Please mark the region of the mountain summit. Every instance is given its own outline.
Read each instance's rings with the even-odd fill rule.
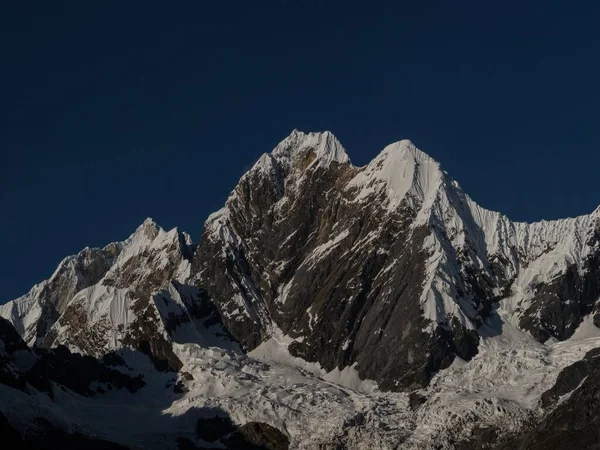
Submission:
[[[313,158],[321,164],[328,164],[334,161],[338,163],[349,163],[350,160],[345,150],[337,139],[331,132],[327,131],[320,133],[305,133],[295,130],[270,153],[274,158],[281,163],[286,165],[291,164],[300,157],[306,156],[306,153],[310,151]]]
[[[226,326],[234,336],[251,350],[279,330],[293,339],[287,349],[295,356],[321,364],[326,370],[354,366],[362,378],[377,380],[384,389],[407,389],[426,385],[434,372],[449,366],[456,356],[467,361],[477,353],[480,328],[488,322],[499,324],[497,307],[504,298],[510,312],[501,317],[541,340],[569,338],[586,315],[597,309],[599,283],[593,270],[600,256],[597,250],[598,219],[594,216],[532,224],[514,223],[501,214],[485,210],[473,202],[437,162],[406,139],[387,146],[367,167],[353,167],[338,141],[329,132],[305,134],[296,131],[276,147],[268,161],[243,176],[222,210],[210,217],[192,266],[192,273],[217,304]],[[571,289],[574,280],[581,288]]]
[[[0,306],[2,353],[7,370],[0,372],[13,386],[39,382],[35,367],[85,367],[116,385],[139,388],[138,375],[149,385],[138,392],[151,392],[155,400],[145,398],[151,414],[193,414],[196,421],[217,415],[223,435],[193,435],[200,446],[213,441],[228,449],[230,434],[248,421],[252,438],[282,433],[293,448],[334,448],[341,441],[348,448],[363,448],[377,441],[381,448],[452,448],[447,442],[465,442],[477,449],[501,436],[512,437],[535,420],[559,420],[545,412],[562,406],[558,399],[580,387],[595,388],[584,379],[597,371],[594,350],[600,343],[600,209],[582,217],[522,224],[476,204],[437,162],[406,139],[389,145],[365,167],[354,167],[340,142],[330,132],[304,133],[295,130],[242,176],[222,208],[207,218],[199,245],[177,228],[167,232],[149,218],[128,238],[101,248],[88,248],[63,260],[52,276],[23,296]],[[52,381],[87,394],[105,391],[64,380],[62,368]],[[129,431],[117,434],[118,424],[110,423],[111,439],[135,446]],[[113,370],[52,348],[59,347],[120,368]],[[225,408],[235,422],[209,411],[191,412],[193,407]],[[180,431],[158,421],[155,425],[169,435]],[[146,443],[154,439],[138,430]],[[588,395],[584,389],[575,398]]]

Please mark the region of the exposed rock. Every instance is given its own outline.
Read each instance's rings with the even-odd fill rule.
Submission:
[[[64,345],[75,352],[99,358],[125,347],[147,354],[158,370],[179,370],[183,365],[172,349],[172,342],[182,342],[182,335],[188,340],[211,344],[219,340],[230,341],[230,337],[220,324],[220,318],[216,309],[198,287],[184,283],[189,277],[189,265],[195,247],[188,235],[176,229],[166,232],[149,218],[126,240],[101,249],[85,249],[77,255],[64,260],[51,279],[35,288],[27,295],[0,307],[0,314],[6,314],[24,336],[28,336],[27,328],[33,319],[37,324],[44,320],[48,325],[36,326],[35,344],[48,348]],[[50,315],[44,306],[51,303],[53,311]]]
[[[411,410],[416,411],[421,405],[427,401],[427,398],[417,392],[412,392],[409,396],[409,405],[411,409]]]
[[[85,248],[76,255],[65,258],[59,265],[50,279],[34,286],[28,294],[14,301],[0,306],[0,315],[10,320],[17,330],[28,344],[44,345],[46,335],[63,312],[74,295],[80,291],[99,282],[115,262],[121,251],[122,247],[120,243],[112,243],[101,249],[97,248]]]
[[[210,218],[194,262],[193,271],[199,273],[199,281],[219,306],[225,324],[235,338],[251,349],[270,336],[267,330],[274,324],[297,341],[289,347],[290,354],[320,363],[327,371],[355,364],[361,378],[376,379],[383,389],[417,388],[426,385],[434,372],[449,365],[456,354],[468,360],[476,351],[477,339],[457,320],[446,329],[434,327],[431,331],[425,331],[429,323],[424,317],[420,300],[426,275],[426,262],[429,255],[423,244],[430,231],[426,225],[414,226],[416,209],[404,201],[395,211],[389,211],[385,193],[376,192],[369,202],[358,206],[353,202],[357,189],[347,187],[360,171],[350,165],[346,158],[323,163],[324,147],[340,149],[340,145],[333,137],[325,135],[316,144],[310,137],[294,135],[285,141],[270,155],[264,156],[254,168],[243,177],[227,203],[226,209]]]
[[[145,385],[141,375],[134,377],[125,374],[118,370],[110,368],[93,357],[71,353],[66,347],[62,346],[51,350],[41,349],[36,349],[37,361],[27,373],[27,381],[41,390],[49,390],[41,383],[51,381],[64,386],[82,395],[94,395],[100,391],[90,388],[93,382],[118,389],[124,388],[133,393]]]
[[[129,392],[135,392],[145,384],[141,376],[132,377],[108,366],[94,357],[71,353],[66,347],[62,346],[52,349],[37,348],[34,352],[30,350],[8,321],[0,318],[0,364],[0,383],[22,390],[28,384],[41,391],[51,394],[53,384],[61,385],[79,394],[88,396],[97,394],[102,385],[112,389],[126,388]],[[91,388],[92,383],[100,385],[95,389]],[[117,361],[118,356],[112,356],[113,363]]]
[[[455,446],[456,450],[477,450],[491,448],[497,443],[498,433],[498,429],[494,427],[478,427],[478,426],[473,429],[471,438],[469,440],[460,442]]]
[[[538,426],[519,437],[497,447],[499,449],[533,450],[594,449],[600,449],[600,374],[597,370],[589,375],[579,388],[566,400],[562,403],[541,422]]]
[[[275,428],[267,424],[258,422],[248,422],[242,426],[238,426],[233,423],[229,417],[223,416],[214,417],[198,420],[196,429],[198,437],[204,441],[210,443],[218,443],[225,446],[225,448],[233,450],[287,450],[289,447],[289,440],[287,436]]]
[[[226,327],[249,351],[271,337],[275,328],[295,340],[288,347],[290,354],[321,365],[326,371],[352,366],[363,379],[375,379],[383,390],[409,390],[426,386],[434,373],[449,366],[456,356],[468,361],[478,352],[479,336],[477,329],[492,317],[499,301],[507,298],[521,327],[543,342],[552,337],[561,340],[570,337],[585,316],[595,310],[600,318],[600,254],[599,237],[600,210],[576,219],[528,224],[510,222],[505,216],[478,207],[436,163],[407,140],[390,145],[366,167],[353,167],[338,141],[329,133],[306,134],[294,132],[242,177],[223,208],[208,219],[190,271],[218,307]]]
[[[542,405],[546,408],[554,405],[559,398],[572,392],[589,376],[596,373],[600,373],[600,348],[596,348],[588,352],[582,360],[578,361],[562,370],[559,374],[553,387],[547,391],[542,396]]]
[[[275,428],[267,424],[258,422],[249,422],[240,427],[229,437],[223,440],[224,444],[231,450],[288,450],[289,446],[289,439],[281,432]]]
[[[35,358],[31,353],[28,347],[16,331],[10,322],[0,317],[0,383],[21,390],[25,388],[25,380],[22,375],[24,369],[28,369],[19,366],[15,359],[15,353],[26,354],[30,362],[29,366],[35,362]]]
[[[49,403],[63,397],[89,404],[79,396],[101,395],[116,387],[137,391],[145,382],[124,365],[129,356],[143,353],[151,359],[154,369],[142,358],[149,385],[165,387],[164,398],[148,401],[160,411],[185,419],[191,426],[174,418],[173,435],[182,449],[211,442],[229,448],[287,448],[299,436],[293,426],[280,431],[265,423],[252,422],[240,427],[226,414],[199,421],[196,434],[189,430],[206,411],[192,411],[196,394],[240,409],[239,417],[289,420],[306,419],[296,408],[300,400],[317,410],[322,399],[333,416],[338,404],[348,406],[315,445],[321,448],[352,448],[354,442],[418,448],[424,441],[432,448],[489,448],[519,427],[532,428],[507,443],[517,448],[561,447],[574,442],[582,448],[597,446],[597,404],[598,352],[594,351],[559,374],[555,385],[540,398],[544,411],[532,410],[547,385],[561,366],[549,349],[556,340],[567,340],[575,334],[595,336],[600,322],[600,208],[588,216],[532,224],[518,223],[475,204],[437,163],[407,140],[393,143],[365,167],[354,167],[339,142],[329,133],[293,133],[242,177],[223,208],[208,219],[198,249],[187,235],[177,230],[165,231],[148,218],[127,240],[99,249],[87,249],[64,260],[50,279],[34,287],[28,294],[0,307],[0,314],[15,325],[17,332],[0,319],[0,382],[21,396],[30,391]],[[271,367],[269,357],[259,364],[261,351],[301,367],[298,377],[313,386],[312,370],[326,386],[315,395],[299,382],[290,388],[276,382],[277,395],[257,381]],[[514,400],[515,381],[531,368],[538,387],[529,386],[523,403]],[[249,387],[261,387],[249,405],[235,404],[240,398],[229,393]],[[465,369],[484,376],[482,382],[455,387]],[[504,391],[496,391],[491,367],[498,369]],[[381,391],[409,391],[409,396],[370,391],[374,379]],[[234,339],[247,351],[266,343],[256,354],[242,355]],[[456,405],[444,404],[447,390],[456,395]],[[572,362],[584,352],[580,347],[567,355]],[[531,425],[537,414],[548,414],[539,425]],[[514,337],[517,344],[528,343],[515,350],[509,346]],[[532,343],[525,332],[549,347]],[[41,427],[52,435],[54,424]],[[505,361],[516,361],[516,371]],[[427,412],[438,416],[428,422]],[[257,412],[256,406],[274,409]],[[427,387],[436,374],[436,384]]]
[[[543,405],[548,408],[555,407],[551,412],[542,419],[540,423],[501,444],[493,447],[498,450],[550,450],[579,449],[583,450],[600,448],[600,362],[600,347],[588,352],[583,359],[567,367],[560,373],[555,385],[542,396]]]

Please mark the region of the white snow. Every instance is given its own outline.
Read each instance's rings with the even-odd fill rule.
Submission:
[[[174,345],[175,352],[184,363],[183,371],[192,374],[193,380],[184,382],[188,392],[176,396],[164,387],[170,375],[149,370],[149,364],[134,364],[139,369],[146,370],[145,378],[148,384],[135,394],[117,391],[94,398],[84,398],[69,392],[56,391],[54,404],[47,399],[35,399],[0,385],[0,410],[12,419],[26,421],[35,417],[47,417],[55,423],[68,423],[123,444],[147,448],[177,448],[174,439],[166,439],[176,433],[193,433],[196,418],[227,412],[235,422],[259,421],[269,423],[289,435],[292,449],[317,449],[319,445],[344,439],[348,448],[411,449],[449,448],[446,443],[469,437],[472,427],[495,425],[504,433],[518,430],[532,418],[541,414],[538,404],[540,395],[553,384],[560,369],[582,357],[589,349],[600,345],[600,338],[576,339],[548,346],[538,343],[506,321],[501,334],[490,328],[488,337],[483,337],[480,353],[469,362],[457,360],[450,368],[437,374],[428,388],[419,392],[428,399],[415,413],[408,407],[408,394],[380,392],[374,383],[360,380],[351,366],[326,373],[317,365],[291,356],[286,347],[294,340],[273,329],[274,336],[248,355],[216,347],[187,343]],[[358,416],[365,417],[353,427],[344,428],[343,424]]]
[[[359,201],[364,200],[372,194],[378,192],[386,192],[388,197],[390,210],[396,209],[406,197],[410,203],[413,197],[422,202],[427,198],[435,194],[442,181],[442,173],[438,163],[426,154],[416,148],[413,143],[408,140],[403,140],[388,146],[367,166],[360,171],[347,185],[347,189],[358,189],[355,199]]]
[[[350,163],[350,160],[344,149],[337,139],[331,132],[327,131],[320,133],[303,133],[295,129],[288,137],[275,147],[271,154],[276,160],[285,165],[290,165],[299,157],[305,154],[307,150],[314,150],[316,154],[315,160],[310,164],[323,165],[328,166],[331,162],[343,163]]]
[[[483,271],[494,257],[502,257],[506,277],[515,279],[510,296],[500,302],[492,320],[478,329],[481,338],[478,354],[469,362],[456,358],[452,366],[436,374],[428,388],[418,391],[428,399],[417,411],[410,410],[407,393],[381,393],[375,382],[359,378],[356,364],[327,372],[318,364],[292,356],[287,347],[295,340],[271,324],[270,337],[246,356],[233,345],[228,346],[210,328],[189,316],[182,293],[170,282],[160,287],[150,299],[158,317],[180,316],[188,320],[170,336],[162,329],[193,380],[183,380],[188,392],[178,395],[164,388],[172,375],[154,372],[150,361],[141,354],[123,353],[128,365],[144,373],[148,384],[137,393],[113,392],[91,399],[57,389],[52,403],[47,396],[31,397],[0,384],[0,410],[13,421],[26,423],[36,417],[48,417],[51,422],[65,424],[139,448],[175,448],[175,441],[163,438],[170,433],[192,433],[197,418],[225,411],[239,424],[252,420],[269,423],[289,435],[292,449],[313,449],[342,440],[350,449],[411,449],[450,448],[451,443],[469,437],[474,426],[495,425],[505,434],[519,429],[541,415],[540,395],[553,385],[561,369],[583,357],[588,350],[600,346],[600,331],[589,314],[568,341],[539,343],[518,327],[520,315],[533,296],[535,284],[553,279],[574,263],[581,272],[586,257],[597,248],[590,247],[589,235],[600,219],[600,208],[587,216],[528,224],[510,221],[506,216],[483,208],[473,202],[433,159],[405,139],[387,147],[369,165],[358,169],[345,188],[357,204],[378,198],[390,216],[406,205],[417,210],[413,227],[426,226],[430,232],[423,245],[428,254],[423,295],[420,299],[424,316],[432,321],[428,331],[438,324],[445,326],[455,317],[468,329],[475,329],[477,314],[469,298],[459,299],[456,283],[462,269],[455,261],[455,254],[468,246],[473,252],[471,263]],[[307,134],[295,131],[269,154],[264,154],[250,171],[273,174],[277,164],[287,171],[312,150],[315,157],[304,170],[351,163],[344,149],[331,132]],[[130,287],[119,288],[99,283],[76,293],[66,306],[81,305],[91,324],[105,323],[109,349],[120,349],[120,326],[127,328],[134,319],[127,295]],[[166,232],[149,218],[126,240],[118,244],[122,250],[103,280],[116,278],[128,260],[142,254],[153,253],[152,267],[135,267],[137,281],[171,264],[180,240],[177,229]],[[32,330],[41,315],[40,298],[49,280],[33,287],[29,294],[0,307],[0,314],[10,320],[31,344]],[[223,255],[244,243],[230,222],[230,206],[237,196],[234,190],[225,207],[208,217],[205,238],[221,242]],[[349,227],[322,238],[305,262],[316,264],[350,236]],[[279,286],[277,302],[282,305],[291,291],[298,288],[293,277]],[[189,261],[180,261],[173,278],[183,282],[192,276]],[[253,311],[239,293],[228,300],[235,303],[239,317]],[[253,302],[260,303],[260,295],[243,276],[237,287],[249,293]],[[33,360],[23,351],[13,354],[18,367],[25,370]],[[50,280],[73,268],[74,256],[62,261]],[[379,229],[354,242],[353,250],[377,239]],[[69,329],[56,322],[57,342],[68,342]],[[311,306],[307,311],[310,330],[320,318]],[[379,278],[394,270],[399,260],[392,261],[379,272]],[[274,271],[283,268],[284,261],[273,262]],[[341,348],[348,349],[352,341],[346,339]],[[192,240],[184,234],[187,246]],[[298,231],[290,231],[289,240]]]

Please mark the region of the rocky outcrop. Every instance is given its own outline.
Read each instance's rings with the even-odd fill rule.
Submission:
[[[494,448],[505,450],[511,449],[528,450],[596,449],[600,447],[600,365],[598,361],[600,357],[600,349],[595,349],[587,353],[584,359],[564,369],[560,374],[554,387],[545,393],[542,399],[546,407],[556,406],[538,425],[516,437]]]
[[[524,313],[520,322],[522,328],[529,331],[539,342],[544,342],[550,338],[561,340],[571,337],[586,315],[592,313],[597,314],[598,304],[600,297],[600,216],[591,221],[586,234],[579,239],[584,239],[583,253],[578,261],[569,262],[564,271],[548,281],[540,281],[532,286],[534,294],[529,307]]]
[[[198,420],[196,428],[197,436],[203,441],[215,446],[218,445],[231,450],[287,450],[289,447],[289,438],[279,430],[267,424],[258,422],[249,422],[241,426],[234,424],[232,420],[226,416],[218,415],[214,417]]]
[[[36,348],[32,350],[27,346],[9,322],[0,317],[0,383],[25,392],[28,385],[39,391],[52,395],[53,386],[61,386],[81,395],[90,396],[114,389],[126,389],[130,392],[135,392],[145,384],[141,375],[133,376],[128,375],[112,367],[116,365],[126,368],[124,361],[117,355],[107,355],[101,360],[88,356],[72,353],[64,346],[53,349]]]
[[[578,388],[587,377],[600,373],[600,348],[595,348],[586,353],[584,358],[563,369],[559,374],[553,387],[544,393],[541,398],[542,404],[545,408],[549,408],[555,406],[557,401],[562,397],[570,394]]]
[[[289,446],[289,439],[279,430],[267,424],[258,422],[248,422],[240,427],[222,442],[231,450],[288,450]]]
[[[35,358],[21,337],[10,323],[4,319],[0,317],[0,383],[18,389],[24,389],[25,385],[25,381],[22,377],[22,371],[29,368],[35,362]]]

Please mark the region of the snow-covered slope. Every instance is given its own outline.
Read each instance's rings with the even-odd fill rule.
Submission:
[[[177,230],[165,231],[149,218],[125,241],[111,244],[103,249],[85,249],[77,255],[65,259],[50,279],[36,286],[26,295],[1,306],[0,314],[10,321],[29,343],[47,347],[64,345],[73,351],[98,357],[115,350],[125,347],[141,350],[151,356],[158,366],[177,369],[182,365],[171,349],[172,342],[195,342],[207,345],[217,343],[227,345],[227,334],[220,326],[212,304],[203,299],[200,289],[184,283],[189,278],[190,260],[195,247],[188,235]],[[108,254],[112,257],[101,260],[101,270],[97,269],[99,255]]]
[[[106,273],[115,262],[122,249],[122,243],[113,243],[101,249],[95,248],[86,248],[76,255],[70,256],[63,260],[50,278],[34,286],[28,293],[21,297],[0,306],[0,315],[10,321],[28,344],[39,344],[73,296],[81,290],[98,282]]]
[[[51,397],[33,388],[23,391],[0,382],[0,412],[17,430],[31,432],[43,419],[54,427],[80,433],[135,449],[180,449],[182,437],[201,447],[213,448],[206,436],[220,433],[211,420],[216,417],[228,418],[237,426],[249,423],[264,423],[278,430],[289,440],[289,448],[313,450],[328,448],[366,449],[429,449],[486,448],[525,429],[545,416],[551,408],[543,408],[539,399],[554,383],[560,371],[583,357],[589,350],[600,346],[600,337],[578,339],[547,345],[538,343],[525,333],[513,329],[503,335],[484,338],[478,355],[468,362],[458,360],[449,368],[437,374],[427,388],[410,393],[381,392],[373,383],[360,382],[351,370],[325,372],[319,366],[291,356],[286,349],[290,341],[279,334],[247,355],[240,352],[190,343],[173,345],[176,355],[184,364],[178,374],[154,371],[150,360],[141,355],[118,352],[123,362],[115,368],[131,377],[143,376],[143,384],[131,392],[123,388],[106,389],[107,383],[91,383],[98,390],[91,396],[73,391],[68,380],[50,381]],[[204,423],[209,430],[206,435],[201,433]],[[55,367],[61,360],[52,360]]]
[[[20,430],[39,417],[132,448],[176,448],[177,439],[188,439],[195,445],[211,447],[202,427],[215,428],[214,415],[234,421],[214,442],[228,449],[230,433],[272,427],[298,449],[349,448],[466,449],[496,445],[545,418],[573,393],[578,398],[587,395],[584,373],[595,374],[593,364],[584,361],[600,346],[600,208],[587,216],[532,224],[513,222],[502,214],[479,207],[434,160],[406,139],[388,146],[366,167],[353,167],[345,149],[331,133],[292,133],[244,174],[223,208],[208,218],[199,247],[178,230],[165,231],[148,218],[128,239],[66,258],[50,279],[36,286],[27,295],[0,306],[0,315],[8,319],[28,344],[46,348],[64,345],[71,350],[115,363],[115,370],[143,378],[145,385],[135,392],[108,392],[93,384],[94,398],[56,388],[51,400],[20,391],[0,379],[0,412]],[[29,374],[30,354],[44,351],[0,347],[7,380],[15,373]]]
[[[372,378],[392,389],[426,385],[432,373],[451,364],[455,355],[467,360],[477,353],[480,327],[500,313],[516,327],[529,332],[539,341],[568,339],[587,315],[597,313],[600,294],[600,210],[578,218],[529,224],[512,222],[504,215],[484,209],[471,200],[437,162],[406,139],[388,146],[366,167],[353,167],[342,146],[330,132],[305,134],[295,131],[242,177],[222,210],[210,216],[191,271],[218,306],[226,325],[236,338],[252,349],[273,335],[272,329],[280,329],[296,341],[290,348],[293,354],[331,369],[355,366],[362,378]],[[427,351],[414,352],[419,346]]]

